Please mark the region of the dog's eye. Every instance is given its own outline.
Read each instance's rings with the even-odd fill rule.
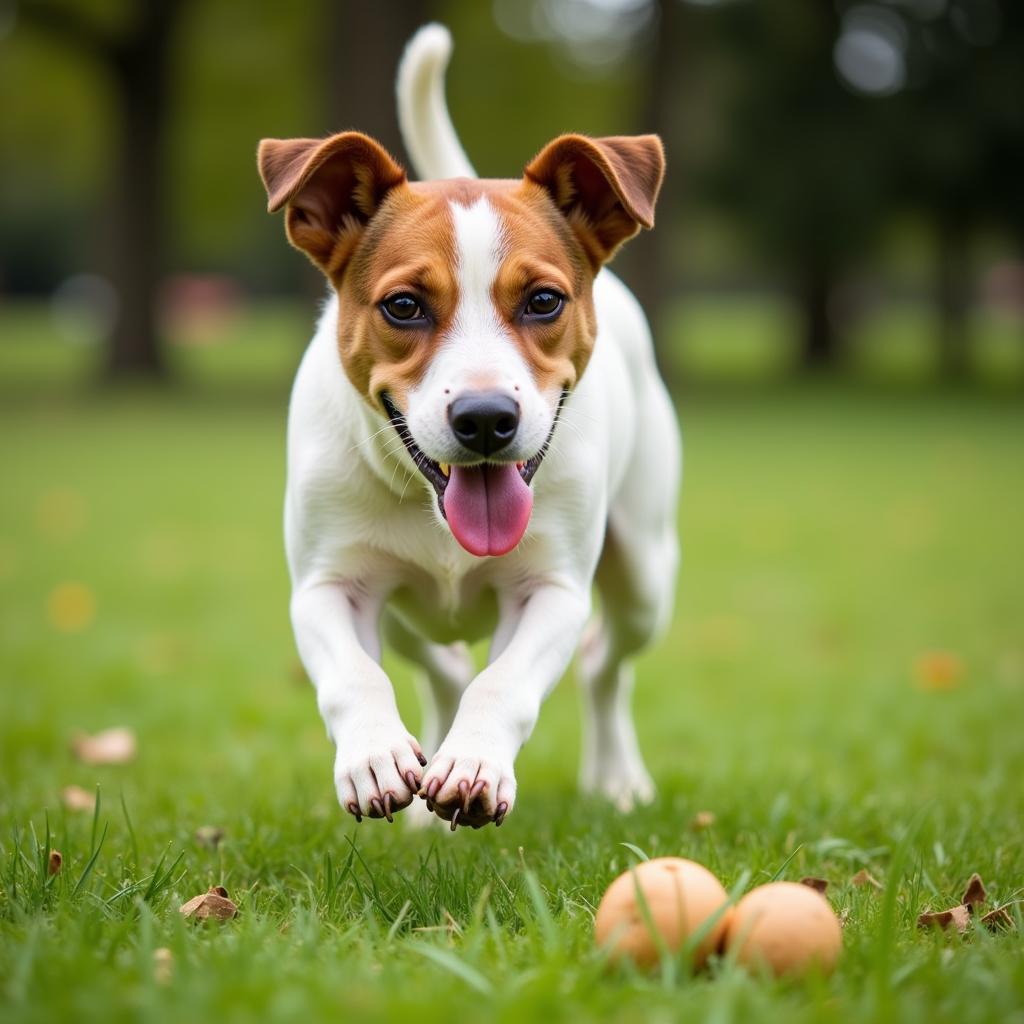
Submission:
[[[565,299],[559,293],[546,289],[542,289],[532,294],[526,307],[527,315],[546,320],[553,319],[560,313]]]
[[[414,296],[406,293],[400,293],[384,300],[381,304],[381,308],[388,320],[402,324],[423,320],[424,316],[420,305]]]

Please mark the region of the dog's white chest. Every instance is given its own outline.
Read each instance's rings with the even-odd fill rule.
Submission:
[[[477,581],[442,572],[429,583],[419,577],[397,588],[390,597],[388,604],[415,631],[435,643],[451,643],[462,640],[472,643],[493,633],[497,622],[498,608],[495,590]]]

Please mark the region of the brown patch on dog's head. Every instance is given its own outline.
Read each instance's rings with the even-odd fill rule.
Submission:
[[[449,327],[455,312],[457,293],[454,237],[447,200],[441,191],[434,192],[416,184],[396,190],[389,196],[359,242],[344,273],[331,277],[339,298],[339,349],[345,370],[358,391],[380,410],[380,395],[386,392],[400,409],[405,407],[407,393],[422,377],[435,350],[436,339]],[[382,301],[401,292],[415,295],[430,313],[430,323],[421,327],[390,325],[379,310]]]
[[[592,296],[593,270],[568,222],[553,205],[544,190],[527,179],[510,185],[490,198],[504,225],[509,250],[498,271],[493,294],[495,306],[527,362],[539,389],[546,394],[575,387],[592,354],[597,328]],[[549,288],[567,298],[561,316],[548,323],[523,319],[524,305],[533,293]]]

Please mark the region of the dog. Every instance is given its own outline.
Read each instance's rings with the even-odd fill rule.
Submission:
[[[472,827],[502,822],[516,804],[515,758],[535,725],[541,705],[577,652],[586,712],[581,786],[625,809],[654,795],[631,718],[632,658],[664,628],[671,614],[678,558],[676,514],[682,452],[673,408],[656,368],[649,328],[636,299],[603,265],[641,228],[651,228],[664,172],[663,146],[655,135],[601,138],[565,134],[546,145],[516,180],[478,180],[453,129],[443,93],[452,40],[445,28],[429,24],[410,40],[399,69],[397,91],[402,135],[420,181],[412,181],[381,144],[352,130],[323,139],[262,140],[257,158],[271,213],[284,209],[287,238],[325,274],[331,294],[296,376],[289,408],[285,529],[294,635],[335,751],[334,782],[340,804],[356,818],[385,818],[413,804],[417,815]],[[381,660],[383,644],[418,666],[426,680],[422,743],[405,728]],[[490,637],[486,667],[477,672],[467,644]]]

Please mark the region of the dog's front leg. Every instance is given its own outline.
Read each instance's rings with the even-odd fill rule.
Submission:
[[[590,609],[589,588],[549,583],[532,592],[524,603],[520,597],[503,602],[501,620],[495,640],[496,657],[465,690],[450,731],[426,769],[419,792],[435,812],[450,822],[478,827],[492,820],[499,825],[515,803],[516,781],[513,768],[515,757],[536,723],[542,701],[562,676],[576,647]]]
[[[409,805],[418,789],[425,760],[418,742],[403,726],[390,682],[379,664],[380,652],[378,625],[382,600],[352,585],[333,581],[299,588],[292,597],[291,614],[299,653],[316,689],[319,708],[336,751],[334,777],[339,803],[356,817],[392,817],[392,812]]]

